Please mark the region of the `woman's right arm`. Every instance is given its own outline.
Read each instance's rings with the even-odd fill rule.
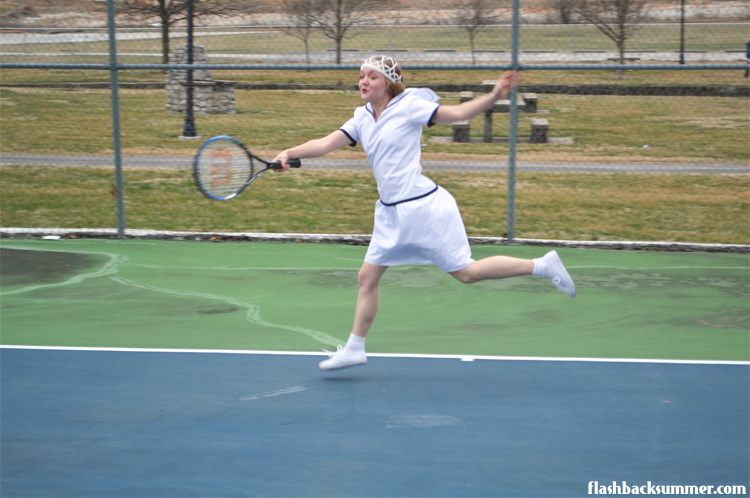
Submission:
[[[298,146],[285,150],[278,154],[274,160],[281,162],[282,170],[290,169],[287,163],[290,159],[299,159],[319,157],[338,149],[351,144],[349,137],[341,130],[337,130],[327,136],[320,139],[312,140]]]

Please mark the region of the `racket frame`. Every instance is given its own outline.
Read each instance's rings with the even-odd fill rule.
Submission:
[[[211,199],[220,201],[232,199],[242,192],[256,179],[261,175],[270,169],[281,169],[280,162],[268,162],[252,154],[242,142],[235,138],[227,135],[221,135],[213,137],[205,142],[200,148],[196,154],[193,164],[193,174],[195,183],[202,194]],[[200,179],[199,169],[199,161],[203,152],[209,145],[218,140],[228,140],[243,150],[247,156],[250,166],[250,175],[244,184],[235,192],[226,196],[218,196],[205,189],[203,183]],[[255,173],[254,161],[258,161],[267,167]],[[296,159],[288,162],[291,167],[298,168],[301,166],[301,162]]]

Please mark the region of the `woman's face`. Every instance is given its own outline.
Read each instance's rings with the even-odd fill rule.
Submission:
[[[375,69],[365,68],[360,72],[359,87],[362,100],[372,103],[378,102],[387,96],[387,82],[385,77]]]

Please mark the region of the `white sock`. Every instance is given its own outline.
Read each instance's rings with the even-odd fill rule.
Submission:
[[[544,258],[533,259],[534,264],[534,268],[532,274],[534,276],[541,276],[546,277],[550,279],[554,278],[554,270],[550,264]]]
[[[344,349],[350,351],[365,351],[365,344],[366,338],[360,337],[352,333],[349,338],[346,344]]]

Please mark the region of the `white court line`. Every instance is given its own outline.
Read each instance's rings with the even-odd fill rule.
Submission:
[[[360,267],[200,267],[178,266],[147,265],[142,264],[127,263],[122,265],[123,266],[140,268],[163,269],[205,270],[230,271],[335,271],[342,270],[357,271]]]
[[[706,360],[641,359],[635,358],[596,358],[574,357],[534,357],[512,356],[458,355],[388,353],[368,353],[367,357],[396,358],[435,359],[482,360],[509,361],[541,361],[566,362],[636,363],[683,364],[708,365],[735,365],[750,366],[750,361]],[[298,356],[329,356],[325,353],[321,352],[287,351],[238,350],[204,349],[179,349],[145,348],[84,347],[10,345],[0,345],[0,349],[72,351],[111,352],[179,353],[212,354],[263,355]]]
[[[646,271],[651,270],[680,270],[703,269],[712,269],[721,270],[725,269],[732,270],[750,270],[750,266],[677,266],[655,267],[630,267],[608,266],[570,266],[566,265],[566,269],[609,269]]]

